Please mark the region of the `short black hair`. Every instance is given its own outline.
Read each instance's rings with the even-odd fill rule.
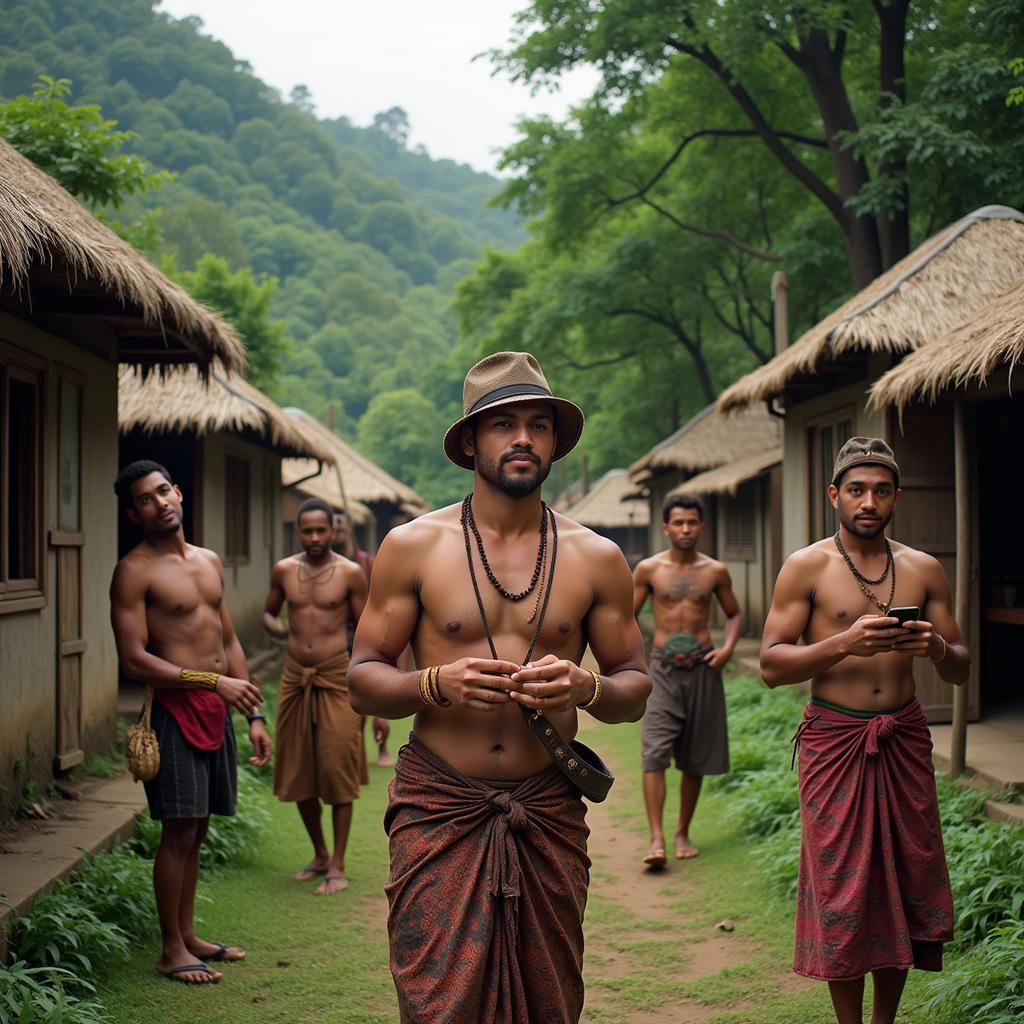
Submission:
[[[166,467],[152,460],[137,460],[122,468],[114,483],[114,489],[123,509],[132,508],[133,502],[131,487],[136,481],[152,473],[157,472],[163,475],[167,482],[173,485],[174,481],[170,473]]]
[[[308,512],[321,511],[325,513],[329,524],[333,522],[333,517],[334,511],[328,503],[322,499],[314,497],[310,497],[303,501],[296,513],[296,524],[298,527],[302,515]]]
[[[663,523],[667,524],[671,517],[672,510],[676,508],[695,510],[698,514],[700,521],[703,522],[705,517],[703,503],[697,496],[681,493],[667,495],[662,507],[662,515]]]

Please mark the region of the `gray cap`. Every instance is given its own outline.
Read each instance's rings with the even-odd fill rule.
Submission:
[[[834,485],[847,470],[855,466],[865,464],[874,464],[883,466],[893,471],[897,488],[899,485],[900,471],[892,449],[882,438],[852,437],[844,443],[836,458],[832,480]]]

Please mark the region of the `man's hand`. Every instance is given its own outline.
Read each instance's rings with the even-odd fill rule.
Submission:
[[[906,635],[907,630],[898,625],[898,620],[890,616],[868,614],[860,617],[842,634],[844,641],[844,654],[862,657],[870,657],[880,653],[888,653],[894,651],[897,639]]]
[[[378,747],[385,743],[389,736],[390,732],[390,728],[389,723],[385,719],[375,716],[373,720],[373,732],[374,740]]]
[[[215,692],[229,705],[247,716],[256,713],[264,700],[258,687],[246,680],[219,675]]]
[[[512,681],[522,688],[509,694],[516,703],[547,713],[562,711],[587,702],[594,694],[595,684],[591,674],[570,661],[549,655],[524,667],[512,675]]]
[[[732,652],[725,648],[716,648],[707,653],[703,659],[704,663],[708,665],[716,671],[721,672],[732,656]]]
[[[249,722],[249,736],[253,746],[254,755],[249,757],[248,761],[252,766],[263,767],[268,763],[271,757],[272,747],[270,738],[265,726],[265,722],[259,719]]]
[[[476,658],[465,658],[442,666],[438,681],[441,696],[457,706],[467,707],[486,712],[497,711],[511,700],[509,690],[517,688],[511,677],[520,668],[515,663]]]
[[[913,620],[905,623],[907,634],[896,641],[896,651],[901,654],[906,654],[918,657],[927,657],[934,660],[944,652],[945,648],[943,643],[935,632],[932,623],[924,620]]]
[[[266,631],[270,636],[278,640],[286,641],[288,638],[288,630],[279,617],[264,613],[263,620],[263,624]]]

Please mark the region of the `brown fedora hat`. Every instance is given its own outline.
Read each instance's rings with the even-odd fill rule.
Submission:
[[[553,459],[560,459],[575,447],[582,433],[585,418],[581,409],[570,401],[553,395],[539,364],[532,354],[520,352],[498,352],[486,357],[471,368],[464,381],[464,414],[446,432],[443,445],[445,453],[452,462],[465,469],[473,469],[473,458],[465,455],[460,444],[459,432],[462,425],[486,410],[514,403],[548,401],[555,407],[557,437]]]

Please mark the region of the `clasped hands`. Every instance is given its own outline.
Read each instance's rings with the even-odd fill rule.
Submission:
[[[442,666],[438,681],[442,696],[455,705],[487,712],[499,711],[511,702],[546,713],[563,711],[587,702],[593,695],[595,687],[593,676],[572,662],[552,655],[547,656],[522,666],[506,661],[476,658],[465,658]]]
[[[945,646],[931,623],[925,620],[911,620],[900,626],[897,619],[892,616],[869,614],[857,619],[846,631],[846,654],[862,657],[869,657],[883,653],[896,653],[935,660],[943,653]]]

